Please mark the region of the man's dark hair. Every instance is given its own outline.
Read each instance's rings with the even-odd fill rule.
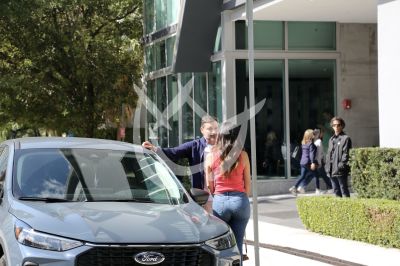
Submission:
[[[218,124],[218,119],[216,117],[209,115],[204,115],[201,120],[201,126],[202,126],[206,123],[217,122]]]
[[[332,126],[334,121],[339,121],[342,127],[343,130],[345,127],[345,121],[340,117],[336,116],[332,118],[330,122],[331,127]]]

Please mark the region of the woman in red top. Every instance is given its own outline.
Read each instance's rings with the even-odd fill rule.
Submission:
[[[250,165],[248,156],[246,152],[242,150],[243,146],[237,138],[239,131],[236,125],[229,122],[224,122],[221,126],[220,131],[217,137],[217,141],[212,150],[212,152],[207,155],[205,163],[205,174],[211,193],[214,194],[213,207],[213,214],[226,222],[232,229],[235,235],[239,250],[242,255],[242,247],[246,227],[250,217],[250,205],[248,197],[250,193]]]

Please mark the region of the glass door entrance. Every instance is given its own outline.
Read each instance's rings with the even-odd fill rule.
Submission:
[[[329,115],[334,113],[334,96],[336,75],[335,68],[335,60],[288,60],[288,78],[289,84],[285,85],[285,60],[255,60],[254,68],[255,86],[255,103],[266,100],[262,109],[256,116],[256,132],[255,136],[257,150],[255,154],[257,163],[257,170],[258,178],[285,178],[298,175],[299,162],[286,158],[286,143],[290,143],[291,150],[301,142],[302,135],[307,128],[324,127]],[[237,59],[236,64],[236,109],[238,114],[244,110],[244,100],[247,99],[247,106],[249,106],[248,63],[247,59]],[[253,154],[250,147],[250,131],[248,131],[245,147],[249,154]],[[330,132],[326,132],[326,139],[329,138]],[[285,117],[289,117],[289,123],[286,123]],[[284,93],[288,93],[288,98]]]
[[[314,129],[318,128],[324,131],[324,143],[326,143],[332,133],[329,125],[329,121],[334,111],[334,96],[336,76],[336,67],[335,60],[289,60],[289,99],[290,141],[292,150],[297,145],[301,145],[303,135],[306,129]],[[299,162],[292,158],[291,163],[291,176],[297,176],[299,173]]]

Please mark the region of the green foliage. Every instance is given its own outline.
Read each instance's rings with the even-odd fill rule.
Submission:
[[[382,246],[400,248],[400,203],[397,201],[379,199],[338,198],[325,196],[326,197],[299,197],[297,200],[297,206],[300,217],[303,223],[308,230],[326,235],[330,235],[336,237],[361,241]]]
[[[104,0],[100,1],[88,0],[12,0],[14,1],[0,1],[0,125],[12,122],[24,127],[49,129],[60,132],[72,131],[77,136],[93,137],[100,134],[105,125],[115,122],[115,118],[120,117],[122,104],[128,103],[134,106],[137,98],[132,89],[132,83],[139,83],[142,66],[142,49],[139,41],[142,36],[142,0]]]
[[[400,149],[378,148],[355,148],[350,151],[351,158],[350,163],[353,189],[357,192],[357,198],[313,197],[303,197],[297,199],[297,205],[299,214],[302,221],[306,228],[315,232],[336,237],[361,241],[383,246],[400,248]]]
[[[378,198],[396,200],[400,200],[400,149],[382,148],[357,148],[351,150],[351,157],[350,164],[351,168],[352,184],[353,189],[355,190],[360,198]]]

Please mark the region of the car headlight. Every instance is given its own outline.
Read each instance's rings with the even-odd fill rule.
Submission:
[[[36,248],[41,249],[56,251],[64,251],[72,249],[83,245],[83,242],[68,239],[47,234],[38,232],[36,231],[28,225],[20,221],[17,221],[14,226],[15,236],[18,242],[24,245]]]
[[[236,245],[236,240],[234,235],[231,229],[227,232],[227,233],[223,235],[213,239],[206,241],[205,244],[217,250],[222,250],[230,248]]]

